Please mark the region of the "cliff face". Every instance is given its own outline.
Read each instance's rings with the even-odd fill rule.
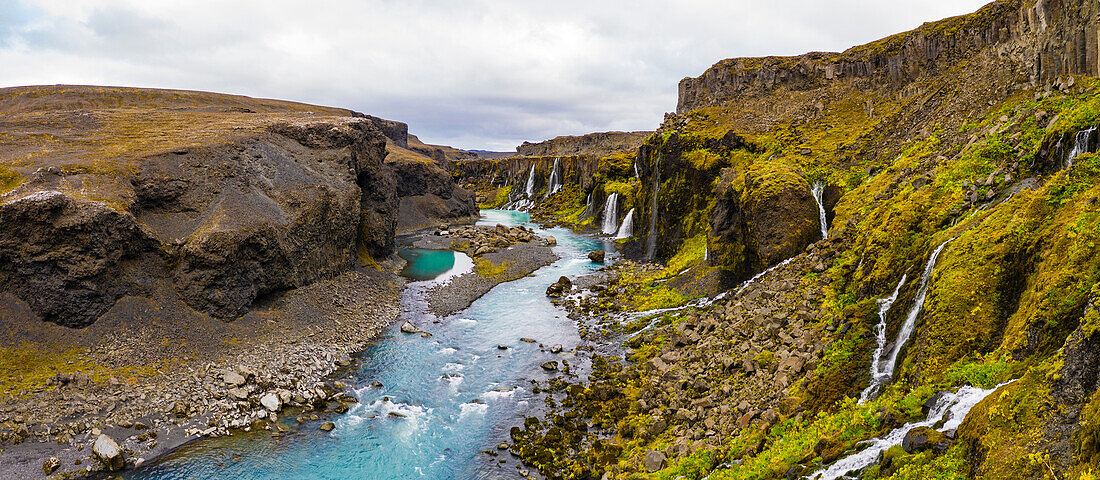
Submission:
[[[0,90],[0,105],[8,147],[3,153],[4,170],[17,178],[0,199],[0,226],[6,233],[0,241],[0,284],[45,320],[73,327],[88,326],[124,296],[177,297],[196,310],[224,320],[240,316],[265,295],[309,284],[349,269],[360,259],[381,258],[393,252],[395,231],[404,198],[428,196],[465,199],[452,213],[466,219],[477,212],[471,201],[438,166],[428,173],[400,162],[386,162],[387,144],[403,141],[407,126],[338,109],[197,92],[87,87],[29,87]]]
[[[610,155],[614,153],[634,150],[653,132],[602,132],[576,136],[563,136],[537,143],[525,142],[516,148],[518,156],[533,157],[588,155],[600,157]]]
[[[1095,0],[1040,0],[1034,3],[1017,0],[1000,0],[983,7],[979,12],[924,25],[917,29],[839,53],[814,53],[793,57],[744,58],[723,60],[696,78],[685,78],[680,82],[677,113],[685,113],[702,108],[728,104],[745,95],[753,95],[780,90],[802,91],[823,87],[836,82],[864,81],[898,90],[921,77],[938,74],[984,50],[989,50],[997,57],[1002,68],[1019,72],[1032,84],[1043,84],[1064,75],[1097,75],[1100,68],[1097,31],[1100,26],[1100,8]]]

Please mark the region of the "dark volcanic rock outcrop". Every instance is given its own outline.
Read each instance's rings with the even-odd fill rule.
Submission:
[[[120,297],[142,287],[137,282],[143,275],[127,276],[122,273],[135,267],[140,271],[142,265],[159,260],[158,244],[137,223],[132,215],[117,212],[100,203],[72,198],[56,191],[41,191],[0,206],[0,255],[0,284],[25,301],[46,320],[77,327],[89,325]]]
[[[577,136],[562,136],[546,141],[535,143],[525,142],[517,147],[517,155],[531,157],[585,155],[604,156],[618,152],[635,150],[652,132],[600,132]]]
[[[394,173],[396,181],[396,189],[399,199],[398,232],[405,233],[441,224],[468,223],[476,220],[479,211],[473,194],[457,185],[451,175],[444,167],[447,161],[440,149],[438,159],[426,157],[409,150],[391,147],[385,163]]]
[[[818,88],[833,82],[861,79],[900,87],[925,75],[936,74],[988,47],[994,47],[1006,70],[1017,69],[1035,83],[1050,81],[1058,76],[1071,74],[1096,75],[1100,72],[1100,57],[1098,53],[1097,28],[1100,23],[1100,7],[1092,0],[1041,0],[1035,1],[1001,0],[989,4],[975,13],[926,24],[915,30],[899,34],[840,53],[816,52],[793,57],[736,58],[720,61],[697,78],[685,78],[680,82],[677,112],[684,113],[704,107],[727,104],[746,94],[758,94],[782,87],[794,91]]]
[[[192,308],[223,320],[240,316],[265,295],[307,285],[351,269],[359,259],[387,257],[393,250],[401,198],[444,198],[443,214],[476,215],[471,196],[457,188],[447,173],[437,166],[385,162],[388,139],[405,134],[405,125],[341,110],[204,93],[85,87],[30,87],[3,91],[0,110],[11,114],[6,120],[25,132],[68,130],[82,136],[85,142],[63,142],[46,155],[41,145],[17,142],[4,156],[25,154],[32,159],[16,172],[28,180],[0,198],[0,286],[28,304],[42,319],[77,328],[89,325],[124,296],[158,297],[177,296]],[[120,128],[133,128],[142,140],[117,136]]]

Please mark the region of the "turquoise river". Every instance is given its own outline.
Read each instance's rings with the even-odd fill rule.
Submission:
[[[529,225],[542,235],[552,235],[559,241],[554,251],[561,259],[527,277],[495,287],[465,310],[441,320],[426,312],[423,290],[470,267],[468,256],[446,252],[403,250],[400,254],[411,262],[404,274],[413,279],[403,296],[403,317],[433,333],[431,339],[399,332],[398,323],[382,334],[376,345],[361,353],[350,376],[358,402],[345,414],[292,427],[295,433],[276,439],[268,432],[254,432],[194,442],[153,463],[125,475],[127,479],[460,479],[518,478],[516,460],[504,451],[497,458],[483,452],[509,440],[507,430],[538,410],[538,400],[532,395],[531,381],[548,378],[539,365],[549,360],[568,360],[570,364],[584,366],[588,359],[573,352],[580,341],[575,324],[545,296],[545,288],[563,275],[572,277],[592,272],[601,266],[586,259],[590,250],[613,250],[607,241],[557,228],[543,230],[528,223],[528,216],[522,212],[485,210],[479,224]],[[328,419],[337,425],[333,432],[319,432],[318,424]],[[563,344],[565,353],[550,354],[549,345]],[[537,339],[538,343],[522,343],[521,336]],[[382,388],[371,387],[372,382],[381,382]],[[284,416],[288,426],[295,420]]]

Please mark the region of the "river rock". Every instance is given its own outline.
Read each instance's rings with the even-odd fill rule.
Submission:
[[[421,333],[421,330],[410,322],[406,320],[401,326],[401,331],[405,333],[415,334],[416,333]]]
[[[666,464],[666,457],[661,451],[651,450],[645,454],[644,461],[644,465],[648,473],[652,473],[656,472],[664,468]]]
[[[557,354],[562,352],[564,347],[560,344],[555,344],[550,349],[551,353]]]
[[[334,430],[335,426],[333,422],[326,422],[321,424],[319,428],[321,431],[330,432]]]
[[[278,395],[273,392],[268,392],[260,398],[260,402],[262,406],[266,409],[271,412],[278,412],[282,407],[282,403]]]
[[[109,436],[104,434],[99,436],[93,444],[92,451],[96,458],[110,471],[116,471],[121,469],[125,463],[124,455],[119,445]]]
[[[547,236],[545,239],[545,244],[548,246],[556,246],[557,244],[556,238],[552,236]]]
[[[546,295],[553,298],[559,298],[572,289],[572,281],[567,277],[561,276],[558,281],[552,284],[547,288]]]
[[[558,362],[556,361],[547,361],[549,362],[544,362],[541,366],[544,370],[551,371],[556,371],[559,369]]]
[[[597,250],[589,253],[588,257],[592,262],[599,263],[604,263],[605,259],[605,251],[601,250]]]

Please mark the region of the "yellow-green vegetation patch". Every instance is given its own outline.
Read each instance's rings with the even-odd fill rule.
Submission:
[[[505,261],[499,264],[496,264],[489,260],[482,257],[476,257],[474,260],[474,268],[476,273],[484,277],[491,279],[501,279],[508,270],[513,261]]]
[[[513,188],[512,184],[501,187],[497,187],[487,192],[486,199],[483,203],[479,204],[479,208],[488,209],[495,209],[501,207],[508,202],[510,194]]]
[[[94,381],[101,382],[112,376],[123,382],[135,382],[142,376],[152,374],[155,370],[155,366],[108,368],[96,363],[86,352],[79,348],[25,342],[16,346],[0,347],[0,398],[17,398],[29,393],[39,392],[47,388],[46,381],[60,374],[68,374],[85,373]]]
[[[23,177],[17,172],[5,165],[0,164],[0,194],[7,193],[23,182]]]
[[[996,461],[983,462],[983,470],[978,473],[986,478],[1040,478],[1046,474],[1046,460],[1044,451],[1047,444],[1042,426],[1057,412],[1051,410],[1050,383],[1061,365],[1061,360],[1046,362],[1042,365],[1032,368],[1020,379],[994,393],[973,408],[959,429],[960,440],[984,451]]]
[[[685,240],[677,252],[667,263],[667,267],[665,270],[666,275],[676,275],[685,270],[703,263],[706,254],[707,236],[703,233]]]
[[[670,286],[667,281],[687,270],[703,264],[706,248],[706,234],[699,234],[685,241],[664,269],[648,269],[631,266],[618,266],[617,286],[620,290],[620,296],[633,310],[640,311],[681,306],[691,299],[688,294]]]

